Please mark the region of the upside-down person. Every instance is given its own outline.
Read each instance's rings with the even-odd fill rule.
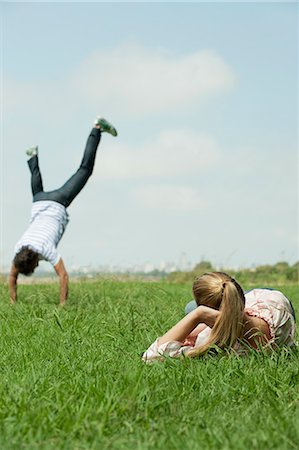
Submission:
[[[96,155],[102,132],[106,132],[117,137],[117,130],[104,118],[98,117],[95,121],[91,132],[88,138],[80,166],[76,173],[60,188],[49,192],[44,191],[38,160],[38,147],[33,147],[25,152],[29,157],[28,163],[31,174],[31,186],[33,198],[33,203],[31,213],[31,218],[29,226],[21,238],[16,244],[14,256],[9,277],[10,303],[15,303],[17,299],[17,278],[20,273],[27,276],[32,275],[40,260],[46,260],[52,264],[60,282],[60,305],[64,304],[68,296],[68,275],[62,259],[57,249],[58,244],[62,237],[68,222],[67,208],[85,185],[93,171]]]
[[[193,294],[195,299],[186,306],[186,316],[162,336],[153,343],[143,355],[143,361],[149,362],[167,357],[194,357],[202,355],[215,346],[222,349],[232,349],[242,354],[249,348],[257,349],[276,349],[282,346],[292,347],[295,343],[295,314],[291,303],[280,291],[262,288],[253,289],[245,294],[241,287],[232,277],[222,272],[210,272],[198,277],[193,284]]]

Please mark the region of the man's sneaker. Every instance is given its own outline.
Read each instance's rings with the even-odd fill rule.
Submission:
[[[37,156],[38,154],[38,146],[33,146],[35,147],[30,147],[30,148],[26,150],[26,155],[30,158],[34,156]]]
[[[95,121],[94,124],[94,126],[96,126],[100,128],[101,132],[106,132],[112,135],[113,136],[117,136],[117,132],[113,125],[103,118],[98,116]]]

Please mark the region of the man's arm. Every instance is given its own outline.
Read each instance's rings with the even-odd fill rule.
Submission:
[[[62,259],[60,258],[58,262],[54,267],[56,273],[59,278],[60,282],[60,305],[64,305],[68,297],[68,282],[69,278]]]
[[[9,288],[10,300],[11,304],[15,304],[17,300],[17,280],[19,272],[18,271],[14,265],[15,264],[12,264],[9,276]]]

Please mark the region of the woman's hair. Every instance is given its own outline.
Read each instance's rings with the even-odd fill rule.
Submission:
[[[24,245],[21,249],[15,256],[13,262],[14,265],[18,271],[18,272],[27,276],[32,274],[37,265],[38,265],[39,255],[28,247]]]
[[[222,349],[227,348],[231,348],[243,335],[243,317],[245,302],[245,297],[242,288],[235,280],[225,273],[221,272],[206,273],[195,279],[193,286],[193,294],[198,306],[203,305],[219,310],[220,313],[213,326],[209,340],[207,343],[188,352],[188,356],[193,357],[205,353],[211,346],[215,345]]]

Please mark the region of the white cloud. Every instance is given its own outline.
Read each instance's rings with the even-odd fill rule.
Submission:
[[[148,186],[139,188],[132,192],[132,197],[140,206],[153,209],[159,209],[166,211],[187,212],[202,208],[203,203],[196,189],[190,187],[184,186],[158,185]]]
[[[110,106],[126,115],[158,114],[162,112],[171,112],[175,109],[198,104],[202,97],[231,89],[235,81],[234,73],[227,63],[212,50],[205,50],[182,56],[174,55],[160,49],[147,49],[140,45],[126,44],[107,51],[96,51],[87,58],[73,77],[72,82],[72,89],[88,100],[94,106],[102,105],[105,110]]]
[[[118,141],[114,141],[110,143],[105,143],[105,151],[101,156],[101,163],[97,165],[96,172],[100,179],[129,179],[150,177],[152,178],[192,174],[201,173],[217,164],[220,158],[220,153],[216,142],[209,136],[185,129],[170,129],[162,132],[141,146],[135,147],[130,146]]]
[[[99,106],[109,116],[116,115],[130,119],[153,115],[153,119],[162,115],[173,116],[198,108],[207,97],[229,90],[235,84],[235,76],[231,67],[213,50],[204,50],[181,56],[157,48],[151,49],[135,44],[126,44],[107,50],[98,50],[89,55],[77,66],[53,79],[34,81],[21,81],[6,77],[4,81],[4,113],[12,113],[14,118],[19,116],[28,123],[37,115],[46,121],[50,115],[53,121],[65,123],[65,117],[91,110],[98,111]]]

